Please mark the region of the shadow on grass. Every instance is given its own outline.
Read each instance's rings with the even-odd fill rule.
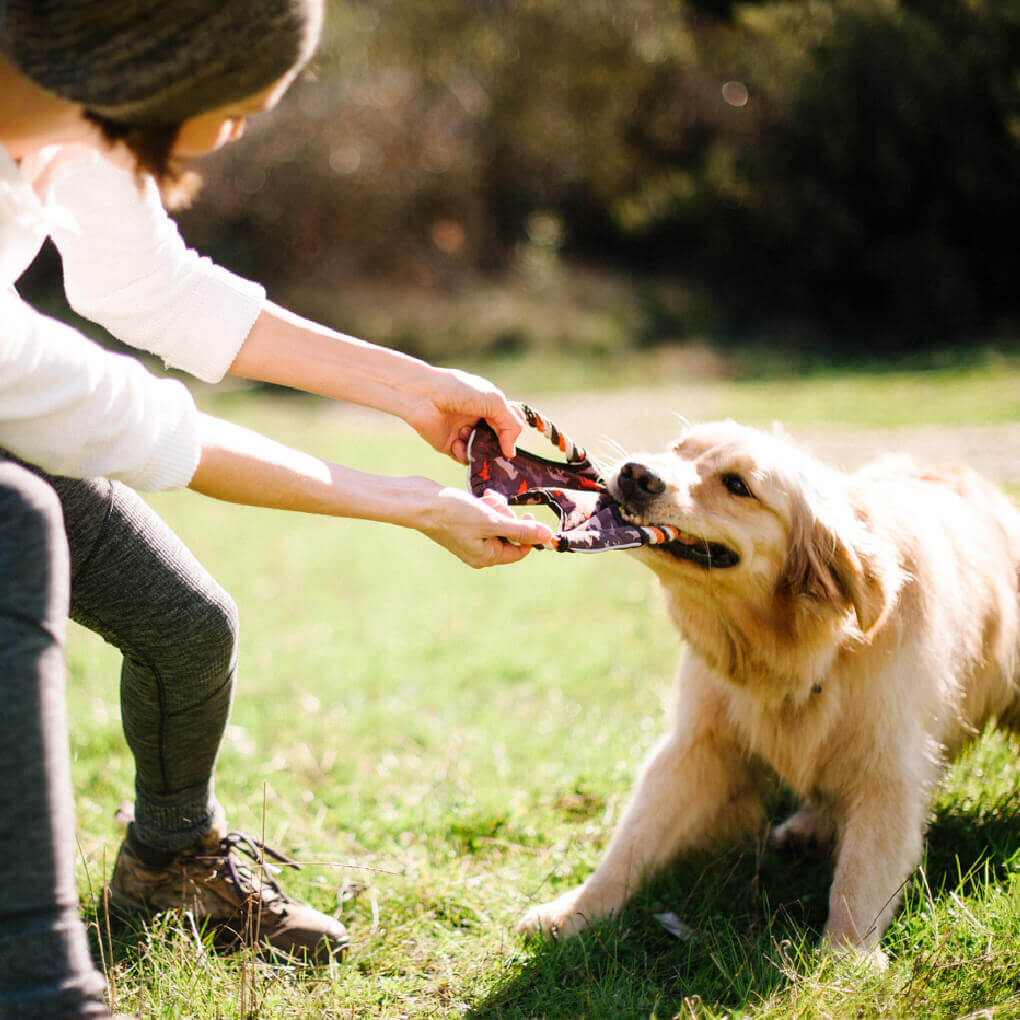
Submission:
[[[832,875],[829,863],[798,860],[746,846],[683,862],[640,892],[620,918],[598,923],[581,937],[561,942],[534,939],[501,986],[466,1015],[474,1020],[501,1017],[673,1017],[682,1011],[686,999],[734,1012],[768,994],[783,980],[777,945],[789,942],[793,955],[812,946],[825,916],[827,887]],[[674,937],[654,915],[674,913],[695,931],[691,938]]]
[[[218,927],[209,920],[195,922],[183,911],[167,911],[150,916],[124,912],[114,908],[108,912],[101,902],[86,904],[83,915],[88,931],[93,958],[107,972],[112,968],[136,965],[141,957],[155,953],[165,960],[187,961],[190,966],[211,959],[240,963],[243,958],[252,959],[253,951],[260,962],[270,967],[276,965],[293,970],[305,966],[299,960],[275,953],[271,949],[254,951],[228,927]],[[319,965],[311,962],[306,967],[312,974]]]
[[[580,938],[559,942],[536,940],[511,964],[503,984],[466,1014],[473,1020],[515,1017],[589,1017],[638,1018],[701,1015],[701,1004],[714,1015],[740,1012],[769,997],[787,981],[780,963],[781,954],[793,959],[809,957],[825,922],[832,869],[829,861],[811,861],[746,847],[682,862],[668,874],[641,891],[621,917],[597,924]],[[927,886],[937,899],[954,892],[965,896],[976,881],[1002,882],[1020,850],[1020,790],[991,802],[942,808],[929,829],[924,869]],[[653,915],[671,911],[696,931],[686,941],[672,936]],[[914,882],[906,895],[917,895],[924,883]]]
[[[1003,881],[1020,852],[1020,787],[993,798],[982,798],[976,803],[953,803],[941,807],[927,833],[924,870],[928,886],[935,897],[953,892],[965,895],[974,882],[988,880],[992,885]]]
[[[109,968],[133,965],[155,945],[164,948],[174,946],[186,955],[199,960],[209,953],[230,957],[237,951],[236,940],[229,945],[218,944],[212,929],[207,930],[205,925],[192,927],[186,915],[176,912],[167,912],[148,917],[144,915],[126,913],[113,908],[108,911],[101,901],[96,900],[86,905],[83,916],[88,931],[93,958],[108,972]]]

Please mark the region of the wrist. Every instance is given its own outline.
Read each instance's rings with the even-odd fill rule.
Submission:
[[[381,400],[373,406],[415,427],[422,417],[434,413],[436,393],[444,386],[449,370],[438,368],[417,358],[383,348],[385,359],[381,366],[381,373],[377,380],[377,390]]]
[[[433,480],[419,476],[396,477],[380,476],[367,476],[368,485],[360,488],[365,500],[364,512],[353,515],[426,533],[435,528],[439,518],[443,487]]]

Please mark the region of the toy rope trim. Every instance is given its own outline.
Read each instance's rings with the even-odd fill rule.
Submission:
[[[681,533],[680,529],[670,525],[633,525],[642,535],[642,542],[615,547],[627,549],[637,545],[647,545],[651,546],[667,544],[678,539]],[[566,534],[559,533],[554,536],[554,540],[536,548],[547,548],[559,552],[592,553],[603,552],[604,548],[572,548]]]
[[[645,544],[652,545],[665,544],[677,540],[681,534],[681,530],[671,525],[637,525],[647,540]]]
[[[529,406],[522,402],[515,405],[520,408],[524,415],[529,426],[539,431],[555,446],[563,453],[568,462],[579,462],[588,461],[588,455],[585,449],[579,446],[571,439],[563,433],[550,421],[542,416]]]

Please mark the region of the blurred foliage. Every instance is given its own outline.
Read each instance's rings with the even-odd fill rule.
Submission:
[[[300,80],[276,112],[251,124],[248,138],[207,161],[205,193],[180,219],[185,236],[199,248],[267,284],[273,297],[335,325],[437,357],[486,347],[647,345],[690,336],[773,338],[779,344],[851,349],[866,337],[871,353],[1016,336],[1020,307],[1013,250],[1020,227],[1020,7],[1015,0],[793,0],[736,4],[719,0],[416,0],[331,0],[327,32],[312,80]]]

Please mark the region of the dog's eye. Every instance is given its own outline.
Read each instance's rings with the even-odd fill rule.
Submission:
[[[743,479],[740,475],[729,473],[722,476],[722,483],[731,494],[738,497],[745,498],[752,497],[752,493]]]

